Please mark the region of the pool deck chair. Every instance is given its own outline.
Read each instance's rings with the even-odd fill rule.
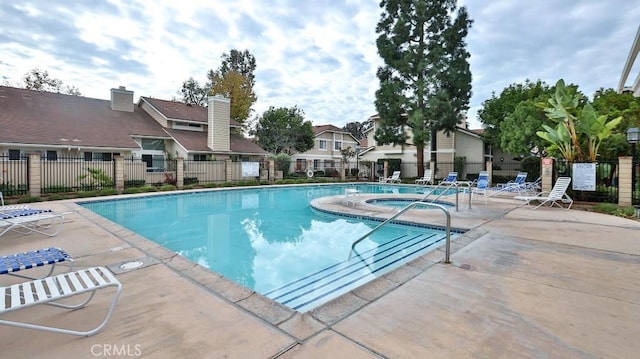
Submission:
[[[542,202],[533,209],[536,209],[543,205],[548,203],[552,206],[556,205],[561,208],[570,209],[574,201],[566,194],[567,190],[571,181],[571,177],[559,177],[550,192],[541,192],[534,196],[517,196],[513,198],[525,202],[521,205],[529,205],[533,202],[537,201]],[[569,203],[568,207],[564,208],[560,203]]]
[[[456,172],[449,172],[449,173],[446,178],[445,178],[439,183],[442,184],[452,184],[456,182],[458,173]]]
[[[420,184],[424,185],[431,184],[433,183],[431,170],[430,169],[426,169],[422,178],[419,178],[415,180],[415,184]]]
[[[40,279],[50,276],[53,272],[57,263],[64,262],[70,262],[69,271],[73,271],[73,258],[65,251],[56,247],[52,247],[8,255],[0,257],[0,275],[6,274],[29,279]],[[35,277],[16,273],[29,269],[46,266],[50,264],[50,268],[46,274],[40,277]]]
[[[514,180],[504,183],[497,184],[496,191],[509,192],[517,192],[519,193],[525,191],[526,187],[526,180],[528,173],[526,172],[519,172],[516,176]]]
[[[0,212],[0,237],[11,230],[23,234],[28,234],[35,232],[51,237],[56,235],[64,221],[64,217],[62,213],[58,213],[48,210],[26,208],[28,209],[22,209],[10,211]]]
[[[98,290],[110,287],[115,287],[116,291],[104,320],[96,328],[86,331],[82,331],[0,319],[0,325],[4,325],[81,336],[90,336],[96,334],[106,325],[112,314],[122,289],[122,285],[109,270],[103,267],[95,267],[29,281],[0,288],[0,294],[5,299],[0,306],[0,318],[6,313],[35,306],[39,304],[45,304],[68,309],[80,309],[87,305]],[[77,296],[82,294],[89,294],[87,298],[77,304],[65,304],[58,302],[63,299]]]
[[[394,171],[392,175],[386,178],[382,178],[382,176],[379,181],[381,183],[401,183],[400,174],[401,176],[401,171]]]
[[[471,191],[472,199],[476,197],[483,196],[486,204],[488,197],[487,191],[489,188],[489,175],[487,171],[481,171],[476,182],[475,181],[475,186],[471,187]]]

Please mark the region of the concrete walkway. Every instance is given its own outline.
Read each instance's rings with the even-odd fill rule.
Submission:
[[[125,288],[112,318],[103,331],[93,337],[79,337],[0,326],[0,346],[3,357],[54,358],[138,357],[151,358],[476,358],[634,358],[640,349],[640,222],[582,211],[545,208],[532,210],[506,199],[491,199],[487,204],[474,202],[472,210],[461,205],[459,212],[452,211],[452,226],[471,230],[455,240],[450,264],[444,264],[441,248],[371,283],[307,313],[299,314],[202,268],[82,208],[71,201],[40,203],[32,206],[76,213],[67,216],[61,232],[51,239],[37,234],[25,236],[12,233],[0,237],[2,255],[51,246],[63,247],[75,257],[75,268],[103,265],[112,269]],[[105,313],[112,292],[103,291],[86,308],[70,312],[44,305],[2,315],[1,319],[9,319],[86,329],[98,323]],[[336,199],[330,205],[343,211],[372,211],[367,205],[344,206]],[[415,216],[430,223],[443,220],[439,217],[413,211],[408,217]],[[139,260],[143,266],[130,270],[120,270],[120,264]],[[9,276],[1,276],[2,286],[20,280]]]

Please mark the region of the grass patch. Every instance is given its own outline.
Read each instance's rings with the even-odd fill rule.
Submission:
[[[599,203],[592,206],[593,211],[597,212],[621,217],[629,218],[633,218],[635,215],[635,210],[633,206],[625,207],[620,207],[613,203]]]

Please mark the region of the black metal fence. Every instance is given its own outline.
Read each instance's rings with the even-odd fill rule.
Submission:
[[[13,157],[8,154],[0,154],[0,192],[2,192],[4,196],[15,196],[27,194],[29,186],[28,159],[26,155]]]
[[[97,190],[109,188],[115,188],[114,173],[114,164],[112,160],[93,160],[87,161],[84,157],[70,156],[57,156],[55,160],[42,158],[40,163],[41,171],[41,193],[45,194]]]
[[[586,202],[594,202],[617,203],[618,199],[619,186],[618,183],[619,173],[618,160],[613,161],[600,161],[596,163],[596,187],[595,191],[572,190],[572,186],[568,189],[568,193],[574,200]],[[566,176],[573,177],[573,168],[567,162],[561,161],[556,161],[555,177]]]

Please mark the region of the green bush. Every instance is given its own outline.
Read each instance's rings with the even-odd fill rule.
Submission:
[[[157,189],[160,191],[174,191],[176,190],[176,186],[172,184],[166,184],[161,186]]]
[[[187,186],[185,185],[197,184],[198,182],[198,178],[196,177],[185,177],[183,181],[184,185]]]
[[[142,192],[141,188],[135,187],[128,187],[130,188],[126,188],[123,190],[123,194],[135,194],[140,193]]]
[[[124,181],[124,186],[125,188],[134,187],[141,187],[145,185],[145,180],[128,180]]]
[[[635,208],[631,206],[627,207],[620,207],[616,204],[612,203],[599,203],[593,206],[593,210],[600,213],[608,214],[617,216],[622,217],[630,218],[635,216]]]
[[[42,193],[46,194],[51,193],[56,193],[73,192],[73,190],[71,187],[60,185],[53,185],[42,189]]]
[[[41,202],[43,198],[39,197],[27,196],[26,197],[22,197],[17,200],[17,203],[26,203]]]

